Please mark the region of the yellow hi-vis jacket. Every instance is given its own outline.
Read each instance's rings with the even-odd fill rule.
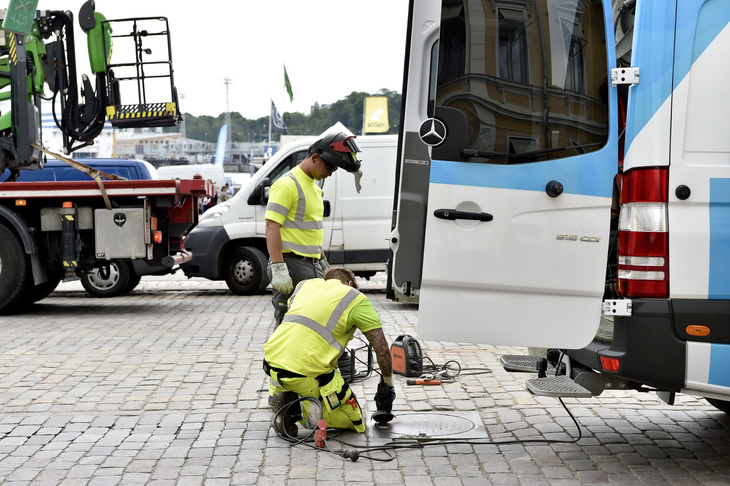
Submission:
[[[282,252],[291,252],[307,257],[320,258],[322,250],[323,236],[323,219],[324,205],[322,197],[323,192],[313,179],[306,175],[300,167],[296,166],[276,181],[271,187],[265,215],[265,219],[281,224]]]
[[[298,285],[289,301],[289,309],[282,322],[264,346],[265,360],[272,366],[310,377],[315,377],[328,372],[336,368],[337,360],[357,328],[364,332],[383,327],[370,302],[363,294],[337,280],[310,279],[302,282]]]

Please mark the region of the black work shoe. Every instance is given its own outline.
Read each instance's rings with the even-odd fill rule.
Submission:
[[[294,401],[299,397],[296,393],[288,391],[284,392],[277,392],[269,396],[269,400],[268,402],[271,407],[273,412],[276,413],[287,404]]]
[[[296,421],[302,418],[301,409],[299,404],[291,405],[281,413],[277,413],[282,409],[299,398],[296,393],[287,391],[288,392],[279,392],[275,393],[269,397],[269,402],[275,415],[274,426],[275,430],[281,435],[295,437],[298,432]]]
[[[298,427],[296,423],[290,422],[288,418],[284,417],[284,413],[277,415],[274,421],[274,428],[278,434],[284,437],[296,437],[298,433]]]

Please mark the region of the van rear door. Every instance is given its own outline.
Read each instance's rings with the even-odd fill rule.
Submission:
[[[547,347],[582,347],[593,338],[599,323],[608,249],[613,180],[617,170],[618,136],[616,126],[616,91],[609,82],[615,56],[610,2],[483,2],[456,3],[445,0],[412,2],[403,124],[400,139],[395,226],[391,235],[392,269],[388,284],[398,293],[420,295],[418,334],[421,339]]]

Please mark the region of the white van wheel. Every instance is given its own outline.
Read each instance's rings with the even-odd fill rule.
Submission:
[[[253,247],[237,247],[230,255],[225,263],[224,270],[224,275],[227,285],[234,294],[239,295],[252,295],[260,293],[265,289],[269,282],[267,274],[267,258],[261,251]]]
[[[126,260],[120,259],[111,261],[108,265],[101,266],[80,275],[81,284],[88,293],[96,297],[112,297],[121,294],[127,287],[130,277],[130,266]]]

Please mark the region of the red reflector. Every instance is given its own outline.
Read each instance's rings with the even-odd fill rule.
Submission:
[[[612,358],[601,356],[600,359],[603,370],[608,371],[619,371],[619,362],[618,358]]]
[[[160,244],[158,243],[162,243],[162,232],[160,231],[154,231],[152,232],[153,238],[153,243]]]

